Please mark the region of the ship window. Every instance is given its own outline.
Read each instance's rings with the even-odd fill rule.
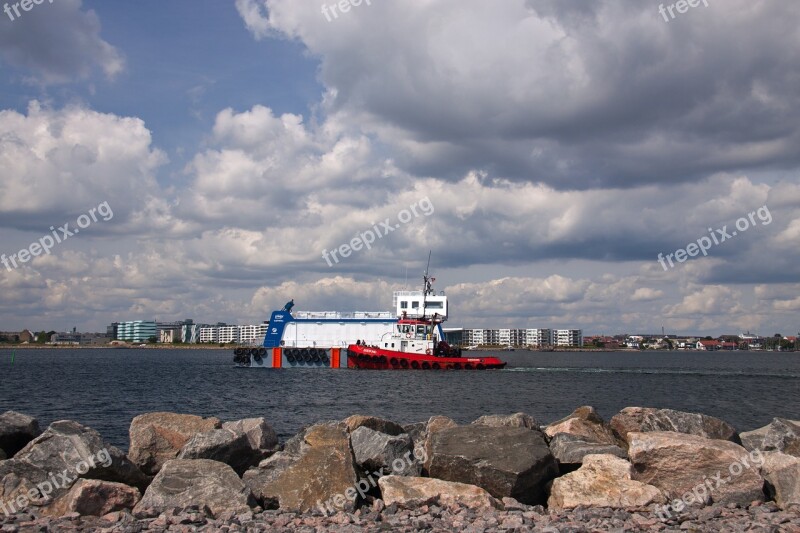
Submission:
[[[400,308],[403,309],[407,309],[408,307],[408,301],[401,301],[400,304]]]
[[[388,347],[388,343],[385,343],[385,347]]]
[[[395,343],[393,343],[391,345],[393,349],[395,347]]]
[[[419,303],[418,301],[414,301],[413,303],[412,301],[412,308],[419,308]]]
[[[437,309],[443,309],[443,302],[439,301],[440,302],[426,302],[426,308]]]

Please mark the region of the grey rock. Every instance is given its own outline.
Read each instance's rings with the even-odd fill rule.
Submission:
[[[475,425],[483,425],[491,427],[516,427],[539,430],[539,425],[535,419],[531,416],[521,412],[508,415],[484,415],[471,423]]]
[[[394,436],[372,430],[365,426],[361,426],[350,434],[350,440],[356,462],[360,467],[369,472],[380,472],[381,475],[418,476],[421,470],[419,464],[415,461],[412,437],[407,434]]]
[[[557,463],[550,451],[541,432],[520,428],[471,425],[441,429],[430,436],[430,449],[425,466],[430,477],[479,486],[496,498],[511,497],[523,503],[530,504],[542,503],[545,499],[544,489],[547,482],[558,474]]]
[[[759,450],[768,452],[771,451],[777,451],[800,458],[800,422],[782,418],[774,418],[769,424],[763,427],[749,432],[745,432],[740,434],[743,446],[750,451]]]
[[[0,449],[0,461],[8,459],[7,458],[7,456],[3,449]]]
[[[551,440],[549,444],[550,449],[557,461],[568,470],[576,468],[582,464],[585,456],[592,454],[609,454],[623,459],[627,458],[627,452],[617,445],[601,444],[584,440],[579,437],[565,433],[558,433]]]
[[[105,442],[97,431],[73,421],[56,421],[38,437],[30,442],[11,459],[0,462],[0,498],[22,493],[38,487],[39,495],[54,498],[68,491],[73,482],[79,478],[119,482],[144,490],[150,480],[118,449]]]
[[[178,455],[179,459],[210,459],[228,464],[241,476],[250,467],[255,466],[278,450],[278,442],[274,431],[263,418],[257,418],[225,423],[222,428],[196,434],[183,447]]]
[[[565,418],[555,422],[545,427],[544,431],[547,436],[551,438],[560,433],[564,433],[569,434],[587,442],[609,445],[616,445],[620,444],[617,436],[611,428],[599,415],[592,406],[582,406]]]
[[[5,453],[7,457],[12,457],[20,450],[32,440],[40,435],[41,431],[37,419],[14,411],[7,411],[0,415],[0,447]]]
[[[187,507],[191,505],[206,506],[214,516],[227,511],[241,513],[249,511],[251,506],[256,505],[251,492],[231,467],[223,463],[206,459],[185,460],[177,459],[165,462],[158,474],[134,509],[134,513],[152,508],[161,512],[174,508]]]
[[[761,469],[762,474],[767,483],[768,491],[770,495],[781,508],[786,509],[793,505],[800,505],[800,458],[780,452],[771,452],[764,454],[764,463]]]

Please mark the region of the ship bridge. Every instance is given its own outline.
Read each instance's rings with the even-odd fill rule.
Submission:
[[[443,322],[447,319],[449,311],[447,297],[443,290],[436,294],[432,291],[426,294],[421,290],[416,291],[395,291],[393,294],[393,306],[397,317],[418,318],[426,317],[431,318],[436,314]]]

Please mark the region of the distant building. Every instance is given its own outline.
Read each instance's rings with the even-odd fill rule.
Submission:
[[[525,338],[524,343],[525,345],[539,348],[540,347],[551,346],[553,343],[552,329],[541,328],[525,329]]]
[[[699,350],[714,351],[722,349],[722,342],[715,340],[699,340],[696,345],[696,349]]]
[[[214,326],[203,326],[199,328],[198,337],[200,343],[231,343],[251,345],[261,345],[265,339],[269,325],[268,321],[261,324],[240,326],[236,325],[229,325],[221,323]]]
[[[582,347],[583,343],[582,330],[578,329],[558,329],[554,331],[555,345],[562,347]]]
[[[145,321],[140,320],[136,321],[118,322],[118,328],[117,339],[135,343],[147,343],[149,339],[155,337],[158,339],[156,321]]]

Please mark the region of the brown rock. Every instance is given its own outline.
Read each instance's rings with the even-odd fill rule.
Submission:
[[[151,509],[161,512],[174,508],[195,505],[200,507],[207,506],[214,516],[226,511],[246,513],[255,502],[250,491],[231,467],[223,463],[206,459],[185,460],[176,459],[165,462],[156,477],[134,509],[134,513]]]
[[[220,428],[222,423],[216,418],[203,418],[198,416],[161,412],[142,414],[134,418],[130,427],[130,441],[129,458],[147,474],[155,475],[166,461],[176,458],[183,447],[194,435]]]
[[[645,417],[657,411],[655,408],[631,407],[626,407],[611,418],[609,425],[627,446],[628,440],[626,435],[630,432],[641,432]]]
[[[564,433],[572,435],[583,441],[593,443],[611,445],[618,445],[618,440],[611,429],[596,412],[591,406],[583,406],[575,410],[572,414],[565,418],[551,424],[544,428],[544,432],[551,438],[559,433]]]
[[[626,408],[613,418],[612,426],[618,427],[617,432],[624,438],[623,432],[675,432],[704,437],[711,439],[727,440],[740,444],[741,440],[735,428],[721,419],[697,413],[691,413],[667,409],[660,409]],[[635,428],[638,422],[639,428]]]
[[[628,454],[635,468],[634,479],[659,487],[670,500],[682,498],[691,505],[706,503],[709,499],[715,503],[748,505],[753,501],[763,501],[764,497],[762,490],[763,480],[759,473],[759,466],[743,447],[727,440],[709,439],[695,435],[673,432],[650,432],[646,433],[628,433],[630,444]],[[693,489],[696,496],[691,497]]]
[[[322,506],[326,508],[331,506],[340,509],[352,504],[356,497],[354,488],[357,481],[354,459],[350,446],[346,424],[318,424],[304,431],[301,438],[287,444],[286,449],[263,461],[257,469],[250,469],[242,477],[265,508],[277,506],[282,509],[305,511]]]
[[[793,505],[800,505],[800,458],[780,452],[763,453],[764,463],[761,469],[762,474],[766,481],[769,493],[781,508],[786,509]]]
[[[406,508],[415,508],[430,502],[434,502],[438,505],[443,506],[463,505],[474,509],[503,509],[502,504],[482,488],[472,485],[429,478],[398,476],[391,475],[382,477],[378,481],[383,499],[386,505],[396,504]]]
[[[431,440],[433,435],[442,430],[450,428],[458,427],[458,425],[455,421],[448,417],[442,416],[433,416],[428,420],[423,437],[423,447],[425,458],[430,457],[431,451]],[[422,473],[428,473],[424,465],[422,465]]]
[[[405,431],[402,426],[394,422],[377,417],[362,415],[352,415],[344,420],[347,430],[351,433],[360,427],[365,427],[378,432],[393,436],[402,435]]]
[[[632,466],[627,460],[611,455],[589,455],[584,458],[582,466],[576,471],[556,479],[553,483],[547,506],[552,509],[571,509],[579,506],[621,508],[641,507],[656,503],[664,503],[666,500],[658,488],[632,479]]]
[[[101,516],[114,512],[133,509],[141,498],[141,494],[137,489],[124,484],[97,480],[79,479],[69,491],[58,498],[49,505],[42,509],[42,514],[54,517],[60,517],[72,512],[85,516]]]

